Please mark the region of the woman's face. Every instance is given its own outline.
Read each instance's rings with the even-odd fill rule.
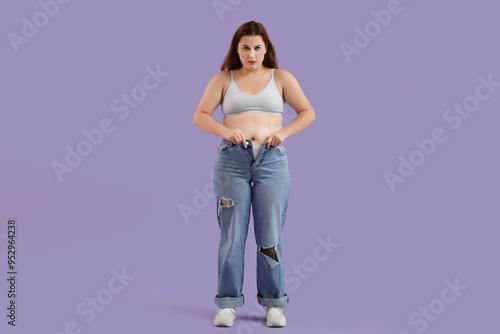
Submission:
[[[246,35],[241,37],[239,42],[237,51],[243,66],[249,69],[255,69],[259,67],[263,63],[264,57],[267,51],[262,36],[258,35]]]

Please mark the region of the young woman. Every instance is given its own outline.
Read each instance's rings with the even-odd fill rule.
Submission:
[[[263,25],[252,20],[240,26],[234,35],[228,53],[219,71],[209,82],[193,117],[194,124],[207,133],[222,137],[217,153],[214,174],[214,189],[217,201],[217,216],[220,233],[218,260],[218,292],[214,299],[219,308],[213,323],[217,326],[232,326],[236,315],[235,307],[242,307],[245,299],[242,293],[245,243],[247,236],[251,206],[257,247],[257,302],[266,309],[266,326],[286,326],[286,320],[281,309],[287,306],[289,298],[285,291],[285,280],[281,234],[286,217],[290,180],[286,148],[283,144],[285,139],[307,128],[316,118],[315,113],[295,78],[288,71],[278,68],[274,48]],[[282,128],[282,115],[285,101],[297,112],[297,118]],[[211,116],[220,103],[224,116],[223,125],[219,124]]]

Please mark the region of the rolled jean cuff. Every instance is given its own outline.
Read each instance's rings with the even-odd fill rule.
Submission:
[[[257,295],[258,303],[263,306],[279,306],[277,307],[285,308],[289,302],[289,296],[286,294],[282,297],[274,299],[268,299],[260,297],[257,293]]]
[[[244,296],[243,293],[241,297],[224,297],[220,298],[216,295],[214,298],[215,304],[220,308],[230,308],[239,307],[243,306],[244,302]]]

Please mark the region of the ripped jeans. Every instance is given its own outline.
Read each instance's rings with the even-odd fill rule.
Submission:
[[[217,207],[217,216],[220,232],[220,239],[218,255],[218,292],[214,299],[219,308],[244,306],[244,297],[242,290],[243,284],[245,244],[247,237],[251,206],[253,216],[255,236],[257,245],[257,299],[259,304],[284,307],[288,304],[289,299],[285,291],[285,273],[283,259],[281,234],[286,216],[290,183],[287,154],[284,145],[267,147],[267,141],[257,157],[253,155],[252,141],[247,139],[247,149],[242,143],[236,144],[222,138],[217,154],[214,172],[214,188]]]

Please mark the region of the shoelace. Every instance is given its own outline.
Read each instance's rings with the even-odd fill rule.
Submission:
[[[267,307],[266,310],[270,313],[268,314],[275,315],[281,315],[283,314],[281,308],[276,306],[269,306],[271,307]]]
[[[217,311],[221,314],[229,314],[233,313],[233,310],[230,308],[222,308],[221,310],[221,308]]]

